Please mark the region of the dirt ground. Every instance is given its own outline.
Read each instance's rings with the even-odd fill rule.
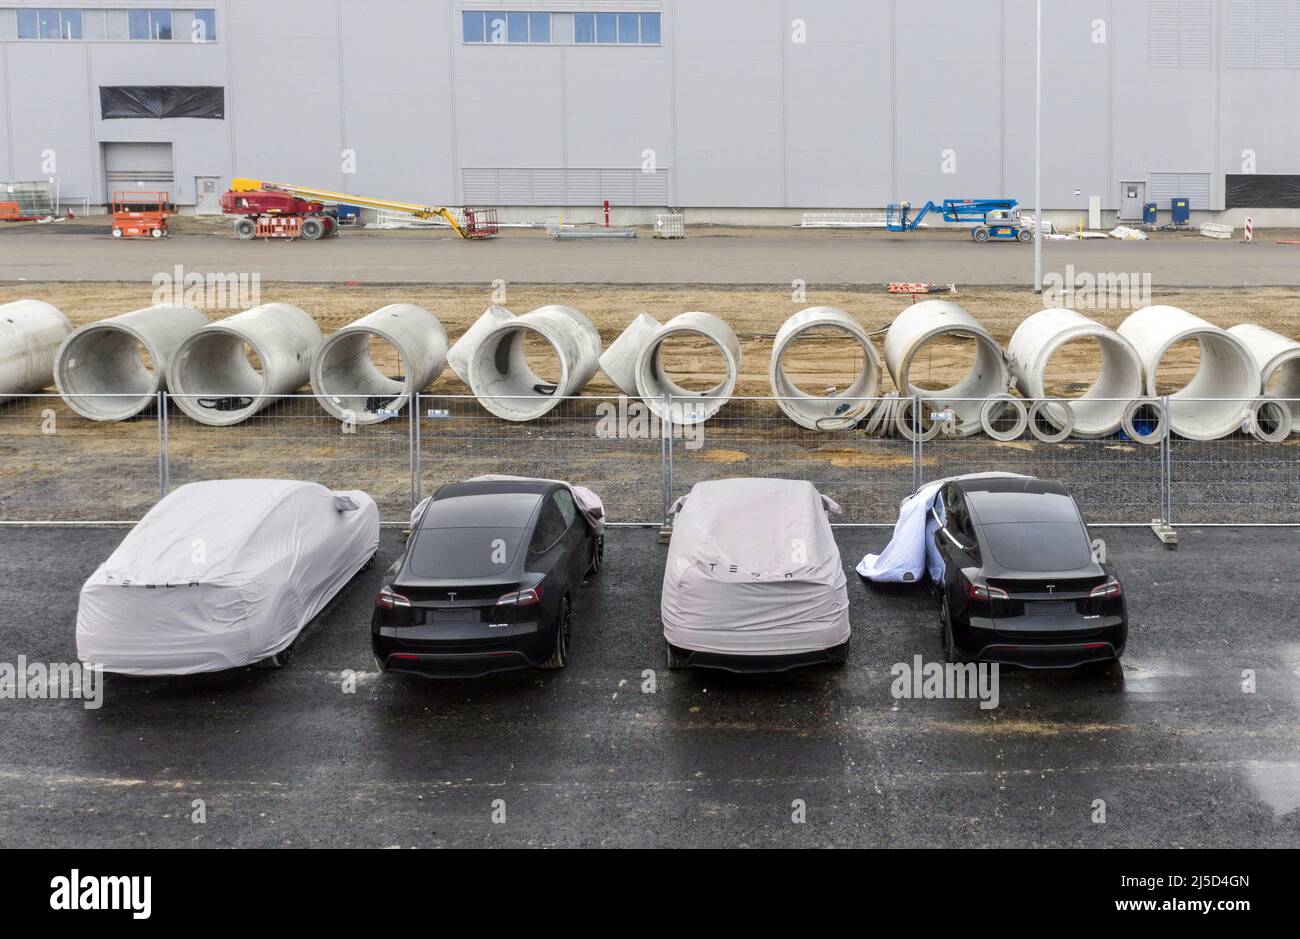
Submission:
[[[880,290],[812,290],[796,301],[787,290],[702,287],[662,288],[570,287],[565,286],[511,287],[503,305],[519,315],[548,303],[569,304],[592,318],[606,347],[638,313],[646,312],[664,321],[681,312],[695,309],[714,313],[731,325],[742,342],[742,365],[736,395],[770,395],[768,374],[773,337],[786,318],[804,307],[826,305],[845,310],[872,332],[875,349],[883,363],[884,330],[910,300]],[[291,303],[314,315],[325,335],[390,302],[421,304],[439,317],[454,343],[492,301],[486,291],[466,288],[334,286],[262,283],[260,301]],[[1158,290],[1151,302],[1180,307],[1225,328],[1243,322],[1255,322],[1300,339],[1300,288]],[[0,285],[0,303],[29,297],[44,300],[64,311],[78,326],[153,303],[150,286],[112,283],[8,284]],[[812,334],[789,349],[784,366],[797,386],[810,394],[850,385],[860,370],[862,349],[843,334]],[[1031,290],[972,288],[937,296],[963,305],[1005,347],[1018,324],[1042,306]],[[701,391],[717,383],[722,372],[715,351],[705,343],[684,340],[668,343],[662,353],[667,370],[683,387]],[[913,367],[913,380],[929,390],[947,387],[964,375],[971,361],[973,341],[947,340],[933,343],[923,351]],[[1048,376],[1049,393],[1070,394],[1085,389],[1100,368],[1095,343],[1069,343],[1054,357]],[[1160,374],[1161,393],[1174,392],[1193,374],[1200,357],[1195,343],[1175,347]],[[546,349],[529,345],[529,357],[540,377],[554,377],[554,365]],[[448,369],[429,389],[435,393],[462,394],[464,387]],[[1086,315],[1113,327],[1127,317],[1129,310],[1088,310]],[[396,375],[396,357],[387,346],[376,346],[373,354],[379,366]],[[595,395],[616,391],[602,372],[586,388]],[[211,319],[223,318],[236,310],[208,310]],[[883,376],[882,394],[894,389],[887,373]]]

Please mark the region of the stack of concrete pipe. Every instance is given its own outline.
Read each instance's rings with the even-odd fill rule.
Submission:
[[[1289,414],[1289,427],[1292,434],[1300,429],[1300,343],[1257,324],[1247,323],[1231,327],[1227,331],[1247,347],[1260,371],[1260,394],[1276,400]]]
[[[41,392],[51,384],[58,348],[72,331],[71,323],[60,310],[42,301],[30,299],[0,304],[0,402],[20,395]]]

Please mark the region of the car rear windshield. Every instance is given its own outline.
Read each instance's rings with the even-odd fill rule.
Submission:
[[[1085,531],[1077,521],[1065,522],[1040,522],[981,524],[982,540],[998,565],[1011,571],[1050,572],[1075,570],[1088,566],[1092,561],[1091,547]]]
[[[424,529],[417,533],[407,562],[407,570],[416,577],[432,579],[459,579],[495,576],[509,570],[523,538],[524,530],[518,528],[484,527],[480,528]]]

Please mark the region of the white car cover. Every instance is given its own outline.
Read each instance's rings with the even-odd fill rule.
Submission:
[[[932,548],[932,535],[938,526],[929,512],[940,489],[945,484],[956,479],[1018,476],[1022,474],[991,472],[947,477],[926,483],[901,502],[899,516],[890,541],[880,554],[866,554],[855,570],[864,578],[880,582],[914,582],[927,567],[932,577],[937,579],[939,558]]]
[[[552,482],[565,486],[571,493],[579,510],[597,536],[602,535],[606,520],[606,516],[602,500],[590,489],[561,480],[553,480],[497,474],[485,474],[466,480],[467,482],[482,481],[507,481]],[[416,528],[419,519],[433,496],[429,496],[420,501],[412,510],[410,518],[410,525],[412,529]]]
[[[829,649],[847,642],[850,633],[846,576],[826,513],[841,509],[807,482],[776,479],[730,479],[698,483],[673,508],[675,517],[662,588],[661,615],[666,641],[683,650],[732,655],[789,655]]]
[[[281,651],[377,551],[380,519],[373,499],[362,491],[334,492],[316,483],[279,480],[220,480],[183,485],[154,506],[82,587],[77,618],[78,657],[107,671],[136,675],[181,675],[245,666]]]

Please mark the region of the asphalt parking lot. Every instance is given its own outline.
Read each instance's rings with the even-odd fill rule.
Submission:
[[[975,700],[895,700],[891,664],[941,658],[935,611],[920,587],[870,588],[850,573],[854,648],[846,670],[807,669],[778,678],[664,672],[658,612],[664,548],[647,528],[610,531],[604,571],[579,594],[572,664],[561,673],[528,672],[446,684],[375,673],[367,644],[370,607],[383,565],[358,577],[304,638],[288,668],[147,681],[108,676],[103,707],[87,711],[79,701],[0,700],[0,843],[10,847],[588,845],[671,846],[1300,846],[1300,604],[1292,585],[1300,531],[1289,529],[1182,529],[1179,549],[1168,551],[1145,529],[1098,529],[1125,581],[1133,627],[1123,669],[1077,674],[1001,670],[998,707],[982,711]],[[73,661],[77,588],[124,534],[120,529],[0,528],[0,661]],[[887,529],[839,529],[846,569],[888,539]],[[385,529],[379,560],[395,558],[401,534]],[[791,823],[794,799],[806,803],[806,823]],[[1254,669],[1257,692],[1243,693],[1243,669]],[[206,823],[190,820],[196,798],[205,802]],[[346,669],[357,672],[355,693],[343,692]],[[505,822],[493,822],[494,800],[504,800]],[[655,692],[645,694],[646,669],[654,669]],[[1105,800],[1106,821],[1097,823],[1095,800]]]

